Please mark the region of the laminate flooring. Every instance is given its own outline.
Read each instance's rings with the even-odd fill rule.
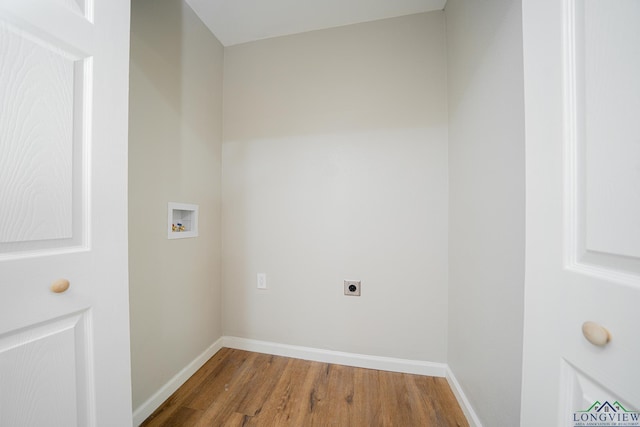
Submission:
[[[141,425],[147,427],[235,426],[348,427],[371,427],[384,426],[405,427],[452,426],[469,427],[467,422],[446,380],[442,378],[357,368],[223,348],[208,361]]]

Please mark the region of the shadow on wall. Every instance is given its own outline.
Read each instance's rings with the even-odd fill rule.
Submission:
[[[182,29],[183,4],[182,0],[133,0],[131,15],[131,42],[130,65],[131,81],[137,83],[130,86],[130,120],[142,119],[154,121],[154,126],[144,129],[148,133],[141,135],[146,143],[136,143],[137,139],[131,138],[130,150],[135,151],[139,149],[148,150],[149,144],[145,141],[152,138],[159,151],[171,150],[178,159],[180,155],[179,145],[182,125],[180,120],[158,120],[158,118],[174,112],[182,116],[182,49],[184,33]],[[140,99],[148,99],[152,102],[136,102]],[[150,184],[147,188],[154,188]]]
[[[132,371],[134,408],[138,407],[222,335],[220,299],[221,278],[220,229],[222,85],[223,48],[183,0],[133,0],[131,30],[129,154],[129,241]],[[169,201],[199,204],[199,238],[167,240],[167,205]]]
[[[169,191],[175,193],[179,187],[177,182],[171,183],[166,175],[168,170],[167,153],[171,153],[178,165],[182,160],[181,137],[181,123],[176,116],[182,109],[180,63],[182,39],[182,8],[180,0],[165,1],[133,0],[131,14],[129,133],[129,245],[131,349],[133,406],[135,411],[175,373],[167,358],[151,357],[163,350],[158,346],[167,341],[166,320],[170,311],[169,302],[173,296],[164,290],[163,281],[175,275],[164,251],[158,250],[165,247],[166,234],[158,231],[166,229],[166,219],[158,215],[167,201],[165,193]],[[181,173],[175,173],[175,181],[181,180]],[[160,25],[165,22],[171,25]]]
[[[487,53],[498,44],[504,44],[505,40],[501,33],[507,25],[511,25],[509,19],[512,13],[510,9],[518,8],[518,2],[513,2],[510,8],[504,6],[504,2],[498,1],[484,1],[473,6],[482,9],[482,14],[493,16],[491,21],[478,19],[480,12],[474,12],[474,7],[467,7],[464,2],[450,1],[445,8],[445,17],[449,14],[456,14],[456,20],[447,20],[447,45],[452,46],[456,51],[456,55],[448,55],[448,107],[450,116],[455,115],[462,102],[477,88],[488,89],[487,85],[475,85],[477,75],[487,73],[494,64]],[[511,76],[522,80],[522,76],[510,69],[504,69],[502,78],[509,80]],[[512,37],[506,39],[515,46],[522,46],[522,38]],[[465,28],[458,26],[460,22],[466,23]],[[455,82],[455,86],[451,86],[451,82]]]
[[[435,105],[431,100],[443,90],[442,86],[446,79],[446,71],[441,62],[433,59],[445,56],[445,43],[431,43],[430,39],[441,40],[444,29],[440,11],[353,25],[275,38],[225,48],[225,142],[264,140],[294,136],[343,134],[353,132],[368,132],[378,129],[406,129],[446,126],[446,114],[442,114],[442,105]]]
[[[221,51],[222,47],[216,39],[204,25],[190,25],[189,20],[198,19],[188,5],[182,0],[132,0],[137,6],[132,8],[131,45],[131,70],[143,76],[154,89],[157,96],[180,120],[183,128],[186,124],[190,132],[201,138],[210,138],[212,129],[219,133],[220,129],[214,128],[220,121],[220,117],[213,117],[209,112],[222,114],[218,98],[220,94],[215,92],[208,86],[197,84],[197,80],[189,75],[197,72],[201,57],[202,39],[211,39]],[[171,125],[158,121],[157,126],[162,127]],[[221,61],[217,66],[222,69],[223,65]],[[203,64],[209,65],[204,58]]]

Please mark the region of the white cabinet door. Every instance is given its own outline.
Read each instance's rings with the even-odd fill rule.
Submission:
[[[0,0],[0,427],[53,426],[131,426],[131,407],[128,312],[127,233],[127,143],[129,0]],[[49,286],[60,278],[71,284],[65,292],[54,293]]]
[[[524,0],[523,7],[526,135],[527,223],[525,317],[522,426],[640,425],[640,201],[640,0]],[[595,344],[585,338],[582,328],[586,321],[605,328],[610,335],[610,341]]]

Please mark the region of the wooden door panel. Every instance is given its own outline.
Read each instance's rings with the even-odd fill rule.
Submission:
[[[560,392],[561,406],[561,420],[559,425],[588,425],[584,423],[597,421],[612,422],[629,422],[625,425],[634,425],[632,421],[639,419],[639,413],[631,410],[632,404],[594,380],[588,375],[568,363],[563,363],[562,372],[562,381],[563,387]]]
[[[88,334],[89,313],[87,311],[49,321],[0,336],[0,426],[85,426],[91,424],[92,401],[88,392],[93,389],[92,376],[89,367],[89,339]]]
[[[72,238],[72,190],[73,136],[73,60],[54,50],[11,30],[6,24],[0,27],[0,61],[3,65],[0,77],[0,96],[3,113],[0,117],[0,138],[4,155],[0,159],[0,189],[4,203],[0,207],[0,243]]]
[[[630,257],[640,262],[640,156],[640,79],[640,24],[640,2],[633,0],[580,0],[583,36],[576,38],[582,58],[580,62],[584,81],[582,98],[584,103],[583,113],[585,166],[585,245],[587,251],[607,253],[620,257]]]
[[[565,161],[567,201],[567,226],[570,233],[567,237],[567,256],[571,267],[586,274],[591,274],[608,279],[613,278],[640,287],[640,177],[640,79],[640,28],[637,24],[640,17],[640,2],[633,0],[567,0],[565,23],[565,100],[566,154]]]
[[[0,143],[2,153],[0,161],[0,260],[34,254],[52,254],[86,249],[88,245],[88,173],[87,154],[90,149],[90,136],[92,61],[90,57],[49,35],[40,32],[38,36],[5,20],[0,20]]]

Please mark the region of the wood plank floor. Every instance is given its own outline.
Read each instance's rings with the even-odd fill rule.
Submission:
[[[144,427],[191,426],[258,426],[263,427],[280,426],[303,427],[311,426],[364,427],[389,426],[399,427],[438,426],[469,426],[445,378],[439,378],[350,367],[223,348],[217,353],[143,423]]]

